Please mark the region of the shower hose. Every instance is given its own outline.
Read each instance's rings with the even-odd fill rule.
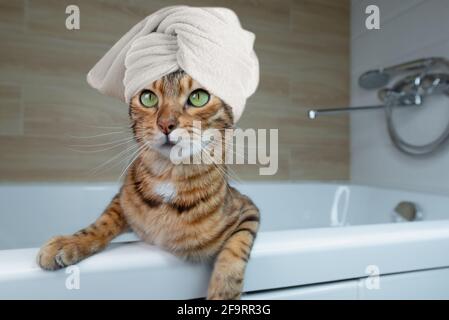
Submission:
[[[395,108],[398,104],[398,100],[393,96],[389,96],[385,101],[385,112],[388,131],[390,137],[395,147],[405,154],[413,156],[422,156],[431,154],[440,149],[449,139],[449,122],[444,131],[441,135],[434,140],[428,143],[419,145],[410,143],[404,140],[399,134],[393,120],[393,112]]]

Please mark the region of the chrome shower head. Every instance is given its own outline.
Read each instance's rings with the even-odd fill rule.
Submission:
[[[377,89],[385,86],[389,83],[391,76],[386,71],[382,70],[378,69],[380,70],[374,70],[368,71],[361,75],[359,78],[358,82],[360,86],[361,87],[365,89]]]
[[[447,59],[439,57],[434,57],[430,58],[427,58],[415,60],[403,63],[385,68],[381,69],[367,71],[360,76],[358,82],[360,86],[365,89],[378,89],[383,87],[387,85],[393,76],[394,76],[401,72],[421,72],[437,65],[444,66],[449,68],[449,62]]]

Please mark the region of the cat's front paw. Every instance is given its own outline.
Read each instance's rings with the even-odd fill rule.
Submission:
[[[207,299],[210,300],[236,300],[240,299],[243,285],[242,278],[230,276],[223,276],[217,275],[219,276],[212,277],[211,281],[209,285]]]
[[[40,267],[46,270],[56,270],[76,263],[82,259],[81,248],[77,238],[74,236],[59,236],[51,239],[41,248],[37,256],[37,262]]]

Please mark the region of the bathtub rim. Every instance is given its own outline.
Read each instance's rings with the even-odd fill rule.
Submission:
[[[247,270],[245,285],[245,292],[257,291],[366,277],[366,266],[376,264],[380,267],[380,275],[445,267],[449,266],[449,255],[442,254],[449,251],[449,221],[438,220],[398,224],[384,224],[326,228],[269,231],[261,232],[256,241]],[[139,242],[134,242],[113,244],[107,249],[77,264],[84,274],[93,275],[100,273],[107,274],[142,272],[148,276],[149,281],[158,281],[151,277],[153,273],[160,273],[162,269],[177,276],[202,279],[206,284],[210,271],[210,265],[186,263],[159,248]],[[67,276],[64,270],[50,272],[41,270],[34,261],[38,248],[0,250],[0,298],[5,296],[1,293],[2,283],[20,282],[26,287],[26,280],[42,281],[50,279],[63,281]],[[171,296],[166,296],[161,298],[197,298],[202,296],[198,290]],[[266,277],[266,271],[279,273],[279,277]],[[104,287],[105,294],[112,288]],[[175,283],[172,290],[176,291],[177,287]]]

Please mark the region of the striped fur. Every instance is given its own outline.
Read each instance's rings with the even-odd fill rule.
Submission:
[[[42,268],[53,270],[73,264],[105,248],[112,239],[130,227],[144,241],[162,247],[176,255],[194,261],[214,261],[214,267],[209,286],[208,299],[238,299],[241,293],[245,269],[259,225],[259,211],[250,199],[228,185],[225,164],[207,164],[175,165],[156,148],[145,148],[129,169],[120,192],[94,224],[70,236],[55,237],[43,246],[38,256],[38,263]],[[154,140],[158,133],[157,121],[162,117],[175,117],[178,127],[190,129],[194,120],[201,121],[202,129],[213,128],[223,130],[233,125],[232,113],[229,107],[218,98],[212,95],[207,105],[201,108],[185,108],[185,101],[191,92],[202,87],[184,72],[176,72],[155,82],[148,88],[159,96],[159,108],[143,108],[140,104],[138,95],[131,100],[130,114],[136,142],[143,146],[145,142]]]

